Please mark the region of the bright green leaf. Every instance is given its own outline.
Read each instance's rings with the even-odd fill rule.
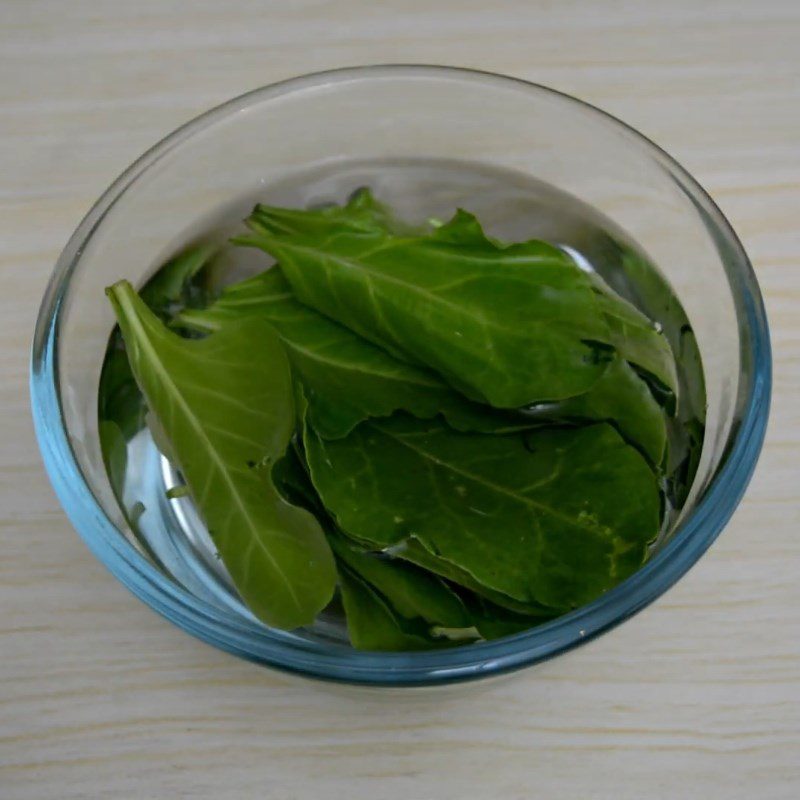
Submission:
[[[361,423],[345,440],[327,441],[307,431],[306,452],[313,484],[340,528],[380,550],[417,538],[428,550],[468,572],[482,585],[518,601],[566,609],[588,602],[629,575],[644,561],[647,545],[658,533],[661,501],[655,476],[640,454],[624,442],[612,427],[602,424],[577,429],[536,431],[504,436],[459,433],[438,422],[424,422],[397,415],[391,419]]]
[[[290,369],[283,347],[267,322],[250,318],[199,341],[183,339],[166,328],[124,280],[107,290],[118,319],[133,372],[150,409],[160,421],[185,481],[224,563],[242,597],[254,614],[269,624],[287,629],[310,623],[333,595],[335,571],[332,555],[319,524],[309,512],[286,503],[265,473],[253,467],[266,459],[273,462],[285,454],[295,423]],[[253,359],[251,342],[259,341],[259,359]]]
[[[354,333],[297,301],[280,270],[273,268],[250,279],[228,287],[210,307],[200,310],[187,310],[177,316],[176,323],[199,331],[217,331],[249,314],[270,321],[282,338],[293,368],[302,384],[309,406],[310,423],[324,438],[342,438],[365,418],[387,416],[400,408],[422,418],[430,418],[441,412],[456,429],[491,432],[517,429],[528,426],[525,419],[471,402],[454,391],[432,372],[397,359]]]
[[[601,377],[608,359],[597,343],[609,345],[611,335],[596,302],[596,293],[588,276],[563,252],[539,240],[502,246],[484,236],[476,219],[462,210],[447,224],[426,235],[398,235],[372,222],[349,227],[320,217],[320,212],[292,211],[292,225],[286,225],[286,209],[258,206],[248,221],[253,233],[236,241],[265,249],[279,262],[298,299],[398,357],[432,368],[454,387],[472,399],[503,408],[514,408],[540,401],[559,400],[585,392]]]

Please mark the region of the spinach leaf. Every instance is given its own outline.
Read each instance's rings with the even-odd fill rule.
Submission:
[[[119,330],[115,329],[110,338],[98,387],[98,415],[100,422],[113,422],[114,428],[101,426],[99,432],[101,447],[105,447],[104,437],[108,435],[116,438],[116,431],[120,432],[125,443],[143,426],[145,412],[141,395],[132,373]],[[113,442],[108,442],[109,450],[114,448]],[[107,470],[110,464],[106,463]]]
[[[353,192],[345,205],[330,204],[312,209],[297,209],[281,207],[271,207],[274,213],[273,225],[287,235],[314,235],[321,239],[329,236],[333,232],[346,228],[352,232],[369,233],[377,230],[397,234],[422,234],[426,229],[410,225],[398,219],[393,213],[390,208],[376,199],[369,188],[363,187]]]
[[[193,282],[201,272],[208,270],[217,250],[207,245],[198,245],[184,250],[164,264],[142,288],[140,296],[147,306],[162,320],[168,320],[182,303],[208,296],[208,281],[204,280],[195,286]],[[119,330],[115,329],[109,341],[98,390],[99,405],[98,414],[101,421],[113,422],[123,434],[127,440],[141,428],[144,418],[144,410],[141,394],[132,373]],[[104,433],[110,433],[114,429],[101,426],[100,437],[102,447]]]
[[[176,324],[199,331],[215,331],[248,315],[254,315],[270,322],[281,336],[294,371],[304,387],[310,422],[320,436],[331,439],[344,437],[361,421],[370,417],[388,416],[396,410],[405,410],[421,418],[429,418],[441,413],[455,429],[500,432],[528,427],[530,423],[522,417],[471,402],[447,386],[435,373],[399,360],[342,326],[297,301],[279,268],[273,268],[252,278],[228,287],[212,305],[205,309],[184,311],[176,316]]]
[[[320,211],[291,211],[291,224],[287,224],[287,210],[258,205],[247,223],[253,232],[234,241],[261,248],[277,259],[297,298],[399,358],[432,368],[468,398],[502,408],[515,408],[534,402],[565,399],[585,392],[599,379],[606,367],[611,336],[589,277],[563,252],[539,240],[501,246],[484,235],[475,217],[460,210],[450,222],[425,235],[397,235],[370,219],[349,225]]]
[[[417,538],[428,550],[468,572],[478,583],[515,600],[564,610],[587,603],[632,573],[644,560],[647,545],[658,533],[661,503],[656,478],[644,459],[607,423],[567,430],[547,429],[505,436],[459,433],[436,421],[424,422],[396,414],[392,419],[363,422],[345,439],[327,442],[307,429],[305,447],[312,480],[327,509],[344,531],[381,549]]]
[[[210,301],[212,294],[212,273],[211,266],[217,253],[217,247],[206,244],[200,244],[185,249],[162,266],[142,288],[139,294],[144,303],[166,322],[179,308],[203,306]]]
[[[295,422],[290,368],[283,347],[268,323],[251,317],[202,340],[185,340],[167,329],[125,280],[107,290],[124,338],[131,369],[152,413],[158,418],[195,502],[224,563],[242,597],[254,614],[269,624],[286,629],[310,623],[331,598],[336,583],[333,556],[318,523],[311,514],[284,501],[265,472],[252,468],[259,462],[273,462],[285,453]],[[252,341],[259,341],[259,359],[252,359]]]
[[[397,393],[398,385],[367,386],[359,395],[362,400],[360,409],[351,408],[346,425],[331,428],[318,410],[344,409],[353,396],[348,389],[351,374],[332,381],[329,373],[307,392],[312,406],[312,424],[324,438],[340,438],[367,416],[383,416],[401,408],[423,419],[434,415],[437,406],[455,429],[488,432],[507,432],[526,428],[524,422],[511,416],[503,419],[497,410],[492,415],[452,393],[428,392],[425,398],[419,397],[417,388],[410,384]],[[579,423],[590,421],[613,421],[626,439],[640,448],[655,465],[661,462],[666,439],[666,427],[662,411],[642,380],[621,358],[613,358],[600,379],[586,392],[561,403],[538,408],[532,418]],[[182,317],[191,324],[193,319],[211,329],[225,318],[249,309],[275,317],[274,296],[280,296],[312,316],[314,311],[290,299],[290,285],[269,273],[233,287],[205,312],[189,312]],[[320,235],[330,233],[332,220],[339,226],[353,226],[359,231],[391,233],[393,221],[387,211],[367,192],[362,192],[346,207],[333,207],[318,213],[286,209],[276,210],[284,232],[301,233],[309,214],[321,225]],[[647,344],[660,353],[666,367],[659,373],[668,380],[665,370],[674,369],[671,351],[663,336],[659,335],[648,320],[619,298],[596,276],[590,276],[596,293],[605,292],[602,302],[608,318],[619,323],[611,327],[625,340],[621,319],[630,327],[636,324],[643,345],[638,349],[647,351]],[[460,223],[440,228],[440,236],[462,246],[487,241],[475,218],[463,216]],[[370,346],[362,339],[350,333],[348,344],[358,343],[359,362]],[[350,210],[356,204],[379,210],[365,217],[357,208]],[[399,363],[382,350],[372,348],[381,355],[381,363]],[[303,352],[308,353],[316,343],[305,338]],[[401,368],[407,378],[416,370],[405,363]],[[332,339],[339,353],[349,351],[336,339]],[[397,402],[379,402],[387,391]],[[335,324],[325,320],[326,330],[333,330]],[[441,381],[427,374],[441,386]],[[338,384],[340,392],[331,391]]]
[[[344,567],[339,570],[342,599],[350,640],[354,647],[364,650],[381,651],[411,651],[431,649],[442,646],[442,642],[426,635],[425,631],[402,619],[376,591],[354,573]]]
[[[431,625],[447,629],[468,628],[473,624],[461,600],[441,579],[431,573],[398,560],[366,552],[353,546],[337,532],[330,532],[329,540],[336,557],[385,598],[391,607],[401,616],[408,619],[420,618]]]
[[[112,488],[123,509],[121,491],[123,486],[127,465],[127,441],[121,427],[111,419],[101,419],[98,428],[102,456]]]
[[[619,296],[596,274],[592,274],[592,279],[595,286],[596,299],[610,332],[609,342],[623,358],[656,380],[667,398],[666,407],[670,414],[674,414],[678,396],[678,380],[674,355],[667,339],[655,326],[651,320],[630,303]]]
[[[544,620],[557,615],[558,611],[536,603],[517,600],[480,583],[478,579],[464,568],[433,553],[418,539],[411,537],[390,548],[392,553],[398,558],[406,560],[448,580],[452,583],[469,590],[494,605],[522,616]]]
[[[678,340],[677,353],[686,375],[695,379],[682,382],[681,402],[677,414],[677,425],[671,426],[664,470],[667,476],[667,496],[672,505],[679,508],[683,506],[689,494],[699,465],[705,433],[706,395],[699,347],[692,326],[686,321],[677,334]]]
[[[362,553],[361,557],[385,565],[386,572],[376,581],[369,581],[362,570],[352,569],[347,562],[339,568],[343,594],[353,590],[349,585],[355,577],[359,582],[358,588],[363,592],[358,599],[367,606],[369,617],[363,618],[365,608],[353,612],[351,599],[348,621],[351,639],[363,647],[363,636],[370,635],[369,649],[381,650],[404,649],[427,649],[435,646],[447,647],[481,638],[494,639],[525,631],[553,616],[531,616],[513,612],[494,604],[482,597],[466,591],[461,597],[441,582],[437,585],[431,582],[433,576],[422,570],[417,570],[412,581],[396,584],[397,576],[404,573],[394,571],[400,564],[394,560],[384,561]],[[387,584],[394,592],[386,593]],[[365,630],[369,624],[372,629],[369,633]],[[371,590],[368,596],[363,590]]]
[[[635,304],[647,311],[649,315],[663,323],[663,334],[670,343],[677,360],[682,366],[680,378],[680,402],[679,415],[682,420],[696,419],[701,425],[705,422],[706,405],[705,384],[699,350],[693,330],[683,306],[668,282],[653,263],[644,254],[617,244],[615,257],[622,263],[617,273],[626,277],[628,286],[633,288]]]
[[[432,637],[455,636],[474,639],[477,633],[472,620],[459,596],[434,574],[380,554],[366,552],[337,531],[310,482],[300,451],[296,448],[290,448],[286,455],[274,465],[273,474],[276,486],[288,501],[308,509],[320,520],[339,565],[340,577],[343,570],[356,577],[379,598],[397,624],[401,626],[412,620],[416,637],[422,636],[426,641]],[[393,632],[397,626],[393,624],[389,626]]]
[[[667,440],[667,428],[664,412],[645,382],[628,363],[616,355],[602,376],[588,392],[561,402],[531,408],[527,412],[531,419],[538,419],[543,422],[556,422],[583,423],[587,421],[606,421],[614,425],[628,442],[638,448],[655,467],[662,463]]]
[[[277,460],[272,468],[271,479],[282,496],[290,503],[304,508],[314,514],[324,527],[327,515],[325,509],[310,480],[302,453],[294,438],[292,443],[283,457]]]
[[[474,626],[483,638],[489,640],[520,633],[546,621],[556,615],[530,616],[512,611],[497,605],[478,595],[467,595],[465,601]]]
[[[165,569],[140,531],[138,521],[144,511],[144,506],[138,501],[129,509],[122,498],[127,468],[128,442],[146,422],[150,425],[155,422],[147,412],[141,392],[133,375],[119,328],[115,328],[111,335],[103,364],[98,390],[98,434],[104,462],[113,491],[134,537],[153,563],[166,573]],[[197,304],[210,296],[211,268],[216,250],[208,245],[196,245],[183,250],[159,268],[141,290],[140,295],[151,310],[160,318],[167,321],[183,303]],[[151,427],[159,448],[166,454],[164,439]]]

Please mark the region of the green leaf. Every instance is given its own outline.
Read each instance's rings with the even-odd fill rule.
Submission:
[[[629,286],[633,288],[635,303],[663,324],[663,334],[670,343],[677,360],[681,365],[679,417],[683,420],[695,419],[704,425],[706,409],[705,383],[700,355],[695,336],[685,310],[670,284],[658,269],[645,255],[630,248],[618,245],[616,256],[621,262],[620,274],[625,276]]]
[[[595,285],[596,298],[609,329],[610,337],[607,341],[616,349],[620,356],[656,380],[669,396],[668,411],[674,414],[678,391],[678,379],[674,355],[667,339],[655,326],[653,322],[630,303],[614,293],[596,273],[592,278]]]
[[[319,519],[325,516],[325,509],[312,484],[308,475],[303,456],[294,440],[284,456],[276,461],[272,469],[271,479],[282,496],[290,503],[307,509]]]
[[[668,477],[667,490],[670,502],[678,508],[682,507],[688,497],[699,463],[705,434],[706,398],[701,359],[697,340],[691,327],[686,321],[678,333],[678,357],[684,368],[684,375],[688,377],[684,384],[677,416],[677,425],[671,427],[665,471]]]
[[[350,544],[340,535],[329,538],[335,553],[345,564],[376,592],[397,615],[407,619],[423,619],[431,625],[430,635],[462,640],[475,639],[477,633],[487,639],[497,638],[526,630],[557,615],[554,611],[516,603],[517,612],[493,603],[483,595],[467,591],[460,596],[428,570],[405,565],[397,559],[365,552],[354,544]],[[457,579],[464,576],[456,569],[451,572]],[[486,592],[485,587],[476,585],[477,592]],[[502,602],[508,602],[508,598],[500,596]]]
[[[373,594],[383,602],[379,609],[387,608],[392,621],[388,628],[396,637],[397,631],[413,619],[413,639],[424,638],[426,647],[434,645],[430,638],[441,638],[443,646],[449,646],[449,640],[431,634],[436,630],[470,639],[468,631],[475,631],[472,621],[459,597],[443,582],[434,575],[405,563],[364,551],[348,541],[332,524],[311,483],[297,448],[290,448],[286,455],[276,463],[273,469],[275,484],[287,500],[310,510],[320,519],[340,566],[339,573],[344,569],[358,578],[370,591],[367,602],[374,603]],[[373,641],[373,649],[394,649],[380,646]],[[359,630],[353,635],[360,642]]]
[[[274,207],[273,226],[288,235],[303,234],[311,234],[320,238],[325,238],[345,227],[352,232],[368,233],[376,229],[400,234],[421,232],[416,227],[407,224],[396,218],[389,207],[377,200],[368,188],[362,188],[355,191],[345,205],[330,204],[320,208],[308,209],[298,209]]]
[[[488,640],[495,639],[523,632],[550,619],[553,615],[530,616],[518,613],[499,606],[477,595],[467,597],[467,606],[475,627],[484,639]]]
[[[122,511],[137,542],[159,568],[164,569],[139,529],[138,519],[144,512],[144,507],[139,501],[127,511],[121,495],[126,474],[128,441],[147,423],[161,452],[170,457],[169,446],[152,414],[148,414],[139,388],[133,375],[119,328],[115,328],[110,338],[105,357],[98,390],[99,437],[105,466]],[[214,249],[205,245],[197,245],[186,249],[163,265],[143,287],[140,294],[150,309],[162,319],[169,320],[179,304],[189,298],[199,299],[208,280],[195,282],[199,275],[208,269],[215,253]]]
[[[586,392],[552,407],[537,409],[535,416],[541,420],[577,422],[612,420],[626,439],[639,447],[655,465],[661,462],[666,440],[666,424],[660,407],[640,377],[620,357],[613,359],[597,383]],[[619,297],[597,276],[589,276],[618,347],[629,357],[656,372],[660,378],[674,386],[674,361],[669,345],[648,319]],[[375,403],[373,412],[351,413],[348,418],[348,426],[339,426],[334,432],[318,414],[312,413],[312,424],[325,438],[337,438],[347,433],[356,422],[369,416],[383,416],[402,408],[421,418],[434,416],[437,397],[429,396],[428,408],[413,402],[414,386],[409,386],[405,396],[394,403]],[[476,218],[462,211],[436,233],[439,239],[461,247],[484,247],[487,240]],[[318,220],[317,235],[333,235],[338,229],[331,224],[346,226],[355,217],[348,213],[352,203],[344,208],[335,207],[321,212],[281,210],[280,218],[291,217],[293,235],[301,234],[306,215],[324,214],[324,220]],[[438,397],[439,403],[450,424],[460,430],[501,431],[502,420],[479,414],[471,419],[459,418],[459,412],[469,410],[465,400]],[[204,316],[213,324],[214,315],[241,311],[245,296],[256,308],[259,303],[265,308],[265,278],[256,278],[233,294],[228,305],[225,294]],[[373,226],[383,233],[390,232],[387,211],[369,217],[366,232]],[[345,398],[331,397],[327,408],[344,408],[342,401],[351,396],[344,382],[341,393]],[[507,431],[525,428],[521,420],[505,420]],[[280,280],[280,293],[284,294],[291,288]],[[352,335],[351,340],[365,347],[367,343]],[[392,361],[389,355],[378,350],[385,361]],[[626,339],[629,333],[635,340],[631,346]],[[358,196],[373,202],[367,192]],[[362,395],[370,399],[374,394],[368,391]],[[197,316],[202,322],[205,312],[201,312]],[[479,411],[480,407],[474,404],[472,411]],[[337,352],[347,349],[339,346]]]
[[[210,291],[209,280],[198,280],[199,273],[208,269],[217,252],[217,248],[211,245],[203,244],[187,248],[164,264],[140,290],[140,296],[144,303],[158,316],[165,320],[169,319],[177,306],[181,307],[203,305],[210,299]]]
[[[671,438],[667,449],[668,454],[665,472],[667,476],[666,487],[668,500],[675,507],[680,508],[686,500],[691,489],[699,464],[705,432],[705,426],[697,419],[688,419],[677,430],[673,429]]]
[[[145,412],[141,393],[133,376],[119,330],[115,329],[111,336],[103,364],[98,393],[98,415],[101,421],[114,422],[126,440],[130,439],[143,425]],[[198,299],[203,291],[192,283],[202,271],[208,268],[216,252],[211,246],[199,245],[186,249],[163,265],[141,289],[140,296],[148,307],[162,320],[169,320],[182,300],[191,297]],[[102,447],[104,432],[108,434],[112,430],[101,426],[100,435]]]
[[[314,486],[341,529],[381,550],[417,538],[428,550],[468,572],[481,585],[520,601],[564,610],[588,602],[632,573],[644,560],[648,543],[657,535],[660,519],[660,498],[656,478],[642,456],[606,424],[563,430],[541,430],[505,436],[459,433],[436,421],[424,422],[397,415],[391,419],[361,423],[345,440],[327,441],[306,430],[306,454]]]
[[[543,620],[557,616],[558,611],[536,603],[516,600],[501,592],[484,585],[471,573],[454,563],[434,554],[418,539],[411,537],[392,547],[390,552],[397,557],[408,561],[473,592],[496,606],[523,616]],[[368,546],[367,542],[361,546]]]
[[[646,456],[653,466],[658,466],[663,459],[667,438],[666,420],[662,409],[645,382],[628,363],[616,355],[603,375],[588,392],[557,404],[552,404],[529,410],[530,419],[539,419],[544,422],[565,422],[578,423],[607,421],[615,426],[626,440],[638,448]]]
[[[430,418],[441,412],[456,429],[489,432],[519,429],[529,424],[526,420],[510,413],[499,412],[469,401],[450,388],[434,373],[399,360],[342,326],[297,301],[280,269],[273,268],[254,277],[226,288],[214,304],[204,310],[186,310],[177,316],[176,324],[204,332],[217,331],[245,316],[253,315],[269,321],[278,332],[286,348],[294,371],[303,385],[312,426],[323,438],[340,438],[347,435],[359,422],[370,417],[388,416],[401,409],[421,418]]]
[[[472,622],[461,600],[443,581],[431,573],[407,563],[358,549],[349,543],[340,534],[330,532],[329,541],[337,558],[382,596],[399,615],[408,619],[419,618],[434,626],[451,629],[469,628]]]
[[[436,648],[443,644],[419,632],[415,631],[397,615],[379,594],[355,574],[343,567],[340,571],[340,582],[343,604],[345,611],[349,637],[353,646],[361,650],[382,651],[412,651]]]
[[[352,569],[348,559],[340,568],[343,594],[353,593],[352,581],[357,578],[356,596],[344,602],[351,639],[356,647],[377,650],[427,649],[437,646],[446,647],[480,638],[494,639],[528,630],[553,616],[526,616],[495,605],[484,598],[466,592],[464,601],[443,583],[424,571],[404,572],[396,569],[403,566],[395,560],[381,560],[372,555],[360,553],[360,557],[385,566],[385,572],[376,578],[371,565],[366,569]],[[361,608],[353,609],[354,602],[361,602]],[[372,573],[373,581],[367,578],[365,573]],[[349,547],[350,553],[357,552]]]
[[[293,366],[305,387],[312,427],[325,438],[341,438],[365,418],[387,416],[400,409],[422,418],[430,418],[441,412],[452,427],[463,431],[510,432],[531,426],[533,419],[577,422],[615,420],[626,439],[638,445],[656,465],[660,461],[666,436],[665,421],[661,409],[644,383],[626,363],[615,357],[602,377],[587,393],[523,417],[510,412],[502,412],[465,400],[431,372],[400,361],[346,329],[297,301],[278,267],[226,288],[215,302],[206,309],[187,309],[176,316],[176,324],[202,332],[213,332],[252,313],[272,322],[285,344]]]
[[[295,423],[290,369],[282,345],[266,321],[250,318],[201,340],[185,340],[166,329],[125,280],[108,289],[126,345],[131,367],[150,409],[160,421],[186,483],[224,563],[242,597],[254,614],[268,624],[287,629],[310,623],[331,598],[336,581],[333,557],[319,524],[311,514],[284,501],[266,474],[253,468],[261,460],[275,461],[286,452]],[[252,341],[259,341],[259,359],[252,359]]]
[[[606,366],[611,335],[589,278],[565,253],[539,240],[501,246],[484,236],[476,219],[461,210],[451,222],[426,235],[398,235],[373,222],[350,226],[320,219],[318,212],[292,211],[292,226],[286,226],[286,210],[259,205],[247,222],[254,233],[235,241],[261,248],[276,258],[299,300],[335,320],[399,358],[429,367],[469,398],[501,408],[514,408],[540,401],[559,400],[586,392],[601,376]],[[301,224],[307,214],[307,228]]]
[[[111,336],[102,369],[98,391],[98,416],[100,421],[112,422],[121,433],[127,442],[143,425],[145,413],[141,394],[133,376],[119,331],[115,329]],[[114,435],[111,428],[100,427],[101,447],[105,434]]]
[[[111,486],[118,500],[120,500],[126,472],[127,462],[127,440],[120,427],[117,423],[111,420],[106,419],[99,422],[99,436],[103,460],[106,468]]]

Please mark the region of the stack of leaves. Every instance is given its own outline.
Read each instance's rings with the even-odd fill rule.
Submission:
[[[310,211],[258,206],[247,221],[249,232],[234,242],[262,249],[278,262],[260,275],[229,287],[207,307],[185,307],[166,326],[126,281],[109,288],[131,369],[159,431],[243,600],[262,621],[284,629],[311,623],[339,586],[351,641],[356,648],[406,650],[446,646],[520,631],[593,600],[639,568],[662,523],[660,484],[667,445],[667,420],[677,407],[677,378],[672,350],[653,322],[560,250],[539,240],[507,245],[486,237],[475,217],[461,210],[446,224],[420,231],[400,223],[364,189],[345,205]]]

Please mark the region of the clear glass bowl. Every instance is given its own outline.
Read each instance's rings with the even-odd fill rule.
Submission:
[[[765,432],[771,384],[771,363],[767,321],[753,270],[734,232],[711,199],[683,168],[642,135],[598,109],[550,89],[498,75],[442,67],[384,66],[341,70],[302,77],[253,91],[206,113],[166,137],[121,175],[87,214],[61,255],[42,303],[33,345],[31,383],[33,413],[41,450],[53,485],[71,520],[98,559],[131,591],[168,619],[207,642],[248,659],[311,676],[364,684],[404,685],[442,683],[501,673],[549,658],[612,628],[657,598],[696,562],[730,518],[752,474]],[[212,600],[158,570],[135,544],[120,515],[103,466],[97,431],[97,390],[102,358],[114,320],[102,289],[122,277],[139,283],[205,220],[225,209],[245,216],[254,197],[310,166],[335,171],[358,162],[395,162],[420,158],[460,160],[545,181],[594,206],[630,235],[649,254],[676,290],[697,336],[705,372],[708,407],[706,436],[692,493],[672,534],[635,575],[591,604],[527,632],[495,641],[440,651],[398,654],[362,652],[308,633],[274,631],[254,621],[235,604]]]

